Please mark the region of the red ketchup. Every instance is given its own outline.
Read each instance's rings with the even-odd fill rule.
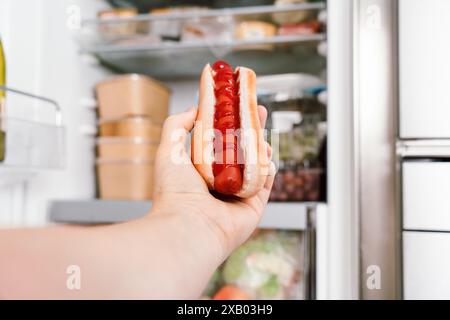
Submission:
[[[242,186],[242,165],[238,163],[238,138],[236,132],[240,127],[239,106],[239,84],[237,80],[238,75],[234,73],[232,67],[227,63],[223,61],[217,61],[213,65],[215,88],[215,96],[216,100],[214,118],[214,128],[216,131],[214,142],[215,150],[215,160],[213,164],[214,188],[217,192],[224,194],[231,195],[239,192]]]

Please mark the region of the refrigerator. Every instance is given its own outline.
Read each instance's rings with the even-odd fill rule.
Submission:
[[[449,65],[447,59],[449,47],[444,33],[448,28],[448,3],[444,0],[421,1],[417,0],[334,0],[293,3],[284,7],[259,1],[232,8],[217,7],[210,13],[187,14],[188,18],[273,15],[311,10],[322,15],[324,28],[315,34],[224,42],[214,42],[199,45],[164,43],[124,43],[120,45],[95,41],[100,29],[109,25],[98,21],[97,12],[110,8],[115,1],[91,0],[14,0],[5,0],[0,3],[0,33],[7,60],[7,87],[33,94],[33,98],[7,91],[7,117],[28,117],[27,121],[48,125],[55,131],[42,133],[55,138],[51,144],[32,137],[33,129],[17,136],[27,143],[35,141],[39,148],[22,163],[0,163],[2,182],[0,186],[0,222],[3,227],[38,226],[59,223],[95,224],[116,223],[142,215],[152,206],[150,201],[106,201],[98,199],[95,165],[96,158],[97,110],[94,88],[97,83],[121,73],[145,73],[165,83],[171,91],[170,113],[175,113],[197,104],[199,65],[227,56],[230,49],[241,46],[273,46],[290,55],[240,56],[233,61],[251,66],[259,75],[298,72],[314,74],[324,80],[326,87],[327,156],[326,165],[326,200],[311,202],[274,202],[269,204],[260,226],[264,229],[292,230],[301,234],[303,240],[297,251],[302,254],[303,299],[394,299],[424,297],[448,297],[449,280],[446,271],[449,264],[444,247],[449,245],[445,176],[450,174],[447,161],[449,152],[445,88]],[[155,15],[149,15],[140,8],[142,14],[123,21],[138,24],[153,21]],[[184,12],[155,19],[184,19]],[[19,111],[23,107],[33,111]]]

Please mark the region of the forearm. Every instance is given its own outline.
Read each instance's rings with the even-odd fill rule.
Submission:
[[[220,246],[204,222],[193,214],[159,214],[152,212],[149,216],[137,221],[117,225],[87,228],[81,227],[60,226],[38,229],[27,229],[0,231],[0,296],[4,298],[173,298],[195,298],[199,296],[209,277],[223,258]],[[80,266],[81,275],[81,290],[70,290],[66,284],[68,277],[67,268],[72,265]]]

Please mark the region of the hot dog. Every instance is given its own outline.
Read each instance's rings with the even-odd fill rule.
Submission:
[[[262,132],[258,114],[256,96],[256,74],[250,69],[238,66],[234,71],[229,64],[223,61],[218,61],[211,66],[206,64],[201,76],[198,114],[191,144],[191,154],[194,165],[206,182],[210,189],[222,194],[246,198],[254,195],[263,187],[268,171],[267,149]]]

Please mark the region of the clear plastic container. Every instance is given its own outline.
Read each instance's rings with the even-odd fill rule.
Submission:
[[[65,129],[62,125],[61,113],[59,105],[54,101],[50,99],[14,89],[0,86],[0,93],[7,92],[8,96],[5,111],[0,117],[0,146],[3,156],[0,165],[3,167],[15,167],[25,171],[31,170],[36,168],[45,169],[60,169],[64,167],[65,163]]]
[[[163,122],[168,115],[168,111],[170,95],[170,91],[166,86],[155,80],[143,75],[132,74],[115,77],[97,84],[96,91],[99,107],[99,115],[102,120],[118,119],[130,116],[146,116],[151,118],[156,122]]]
[[[123,137],[142,137],[148,140],[153,141],[159,141],[161,136],[162,124],[161,122],[156,122],[149,117],[135,116],[113,120],[104,120],[99,122],[99,128],[100,136],[104,137],[108,136]]]
[[[148,200],[152,198],[153,188],[153,173],[154,169],[153,162],[139,159],[121,160],[112,160],[99,158],[97,161],[97,169],[99,196],[102,199],[129,200]]]
[[[134,22],[124,21],[126,22],[108,23],[99,23],[98,30],[101,35],[106,38],[114,36],[114,37],[135,35],[138,30],[138,23]],[[113,20],[119,18],[126,18],[135,17],[138,13],[136,8],[128,7],[130,8],[114,8],[98,12],[98,18],[102,21],[108,21]]]
[[[149,161],[153,161],[159,144],[157,142],[153,142],[140,137],[102,137],[97,140],[98,155],[101,159],[120,159],[124,160],[137,159],[141,159]]]

